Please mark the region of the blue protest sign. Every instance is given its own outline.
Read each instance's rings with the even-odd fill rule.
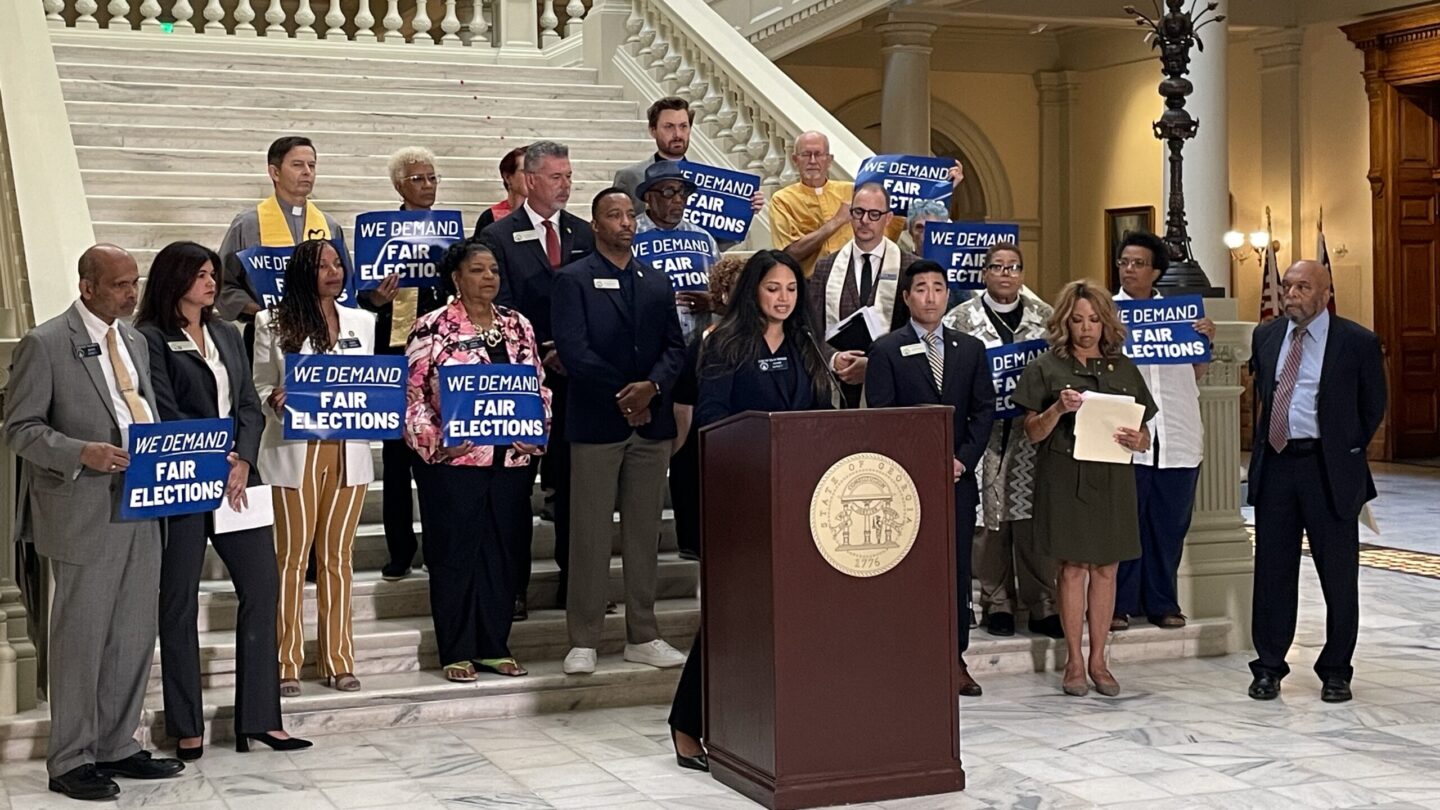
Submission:
[[[948,173],[955,167],[955,159],[904,155],[877,155],[863,161],[856,174],[854,184],[856,188],[869,183],[881,183],[889,195],[890,211],[905,217],[911,202],[917,200],[939,200],[949,207],[954,187]]]
[[[457,446],[468,440],[477,445],[508,445],[516,441],[532,444],[545,444],[547,440],[544,405],[540,390],[540,382],[534,366],[517,364],[469,364],[440,366],[440,401],[443,441],[446,446]]]
[[[987,358],[991,371],[996,396],[994,417],[999,420],[1020,417],[1025,410],[1013,403],[1012,396],[1021,375],[1031,361],[1048,351],[1048,343],[1041,338],[987,349]]]
[[[985,255],[989,248],[998,242],[1011,242],[1019,245],[1019,224],[1007,223],[965,222],[947,223],[929,221],[924,224],[922,257],[939,263],[946,271],[948,286],[953,289],[968,290],[984,290],[983,269]]]
[[[399,274],[401,287],[432,287],[440,283],[438,267],[439,260],[450,245],[464,238],[464,225],[461,212],[454,210],[394,210],[363,213],[356,217],[356,243],[357,289],[364,290],[376,288],[389,274]]]
[[[1203,298],[1198,295],[1182,295],[1177,297],[1146,300],[1116,300],[1120,318],[1127,326],[1127,336],[1124,351],[1137,365],[1152,364],[1190,364],[1211,362],[1210,342],[1195,330],[1194,323],[1204,316]]]
[[[406,403],[407,360],[404,356],[312,354],[286,354],[284,439],[347,439],[370,440],[391,439],[401,437]]]
[[[716,259],[714,242],[707,234],[690,231],[663,230],[653,230],[635,235],[632,245],[632,254],[642,263],[666,273],[676,291],[708,289],[709,269]]]
[[[688,200],[684,214],[686,220],[704,229],[717,239],[738,242],[744,239],[753,218],[751,198],[760,187],[760,176],[681,160],[680,171],[697,186],[697,190]]]
[[[274,247],[268,246],[255,246],[235,253],[262,309],[271,309],[278,304],[284,293],[284,275],[295,249],[293,246]],[[356,297],[354,288],[355,276],[349,269],[349,260],[344,243],[340,240],[331,240],[347,269],[346,286],[340,297],[336,299],[338,304],[356,307]]]
[[[121,518],[135,520],[213,511],[220,506],[231,467],[227,458],[233,444],[233,419],[198,419],[150,423],[137,423],[130,426],[128,446],[130,465],[125,473],[121,507]]]

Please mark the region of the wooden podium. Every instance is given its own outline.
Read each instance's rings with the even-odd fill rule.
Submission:
[[[712,772],[718,780],[770,808],[801,808],[961,791],[965,780],[959,757],[958,668],[951,407],[777,413],[745,412],[701,431],[704,565],[702,594],[706,740]],[[912,496],[918,503],[918,533],[905,556],[882,573],[872,572],[904,542]],[[819,506],[831,557],[862,569],[857,577],[829,563],[812,532],[812,500]],[[905,473],[915,487],[906,495]]]

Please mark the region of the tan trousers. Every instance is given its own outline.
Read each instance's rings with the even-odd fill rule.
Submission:
[[[972,558],[975,578],[980,582],[980,605],[985,613],[1015,613],[1017,608],[1028,610],[1030,620],[1039,620],[1055,614],[1055,562],[1040,553],[1031,518],[1017,521],[1003,521],[997,531],[984,530],[976,537]]]
[[[351,600],[354,542],[367,485],[345,486],[344,445],[342,441],[309,441],[303,483],[301,488],[272,487],[275,521],[276,551],[280,579],[277,630],[281,679],[298,679],[304,662],[303,603],[307,563],[312,543],[316,549],[319,670],[322,677],[354,672],[354,649],[351,616]]]

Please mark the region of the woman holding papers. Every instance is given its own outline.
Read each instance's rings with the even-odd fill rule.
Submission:
[[[1135,480],[1129,462],[1131,453],[1145,451],[1151,444],[1146,424],[1156,414],[1156,406],[1137,367],[1121,352],[1126,333],[1107,290],[1081,279],[1065,286],[1046,327],[1050,351],[1031,362],[1020,378],[1012,400],[1027,411],[1024,430],[1037,447],[1035,510],[1036,531],[1059,566],[1058,589],[1068,655],[1063,683],[1064,693],[1078,696],[1087,693],[1086,671],[1101,695],[1118,695],[1120,687],[1107,668],[1105,650],[1116,593],[1117,563],[1140,556]],[[1086,400],[1095,412],[1122,413],[1122,418],[1108,420],[1116,427],[1099,437],[1085,414],[1078,414]],[[1082,666],[1081,637],[1087,614],[1089,621],[1089,667]],[[1094,460],[1108,456],[1120,463]]]
[[[442,366],[497,364],[533,369],[536,381],[545,375],[531,323],[519,312],[493,304],[501,283],[496,257],[484,243],[474,239],[451,245],[438,265],[442,280],[456,293],[448,306],[417,319],[406,347],[409,366],[405,439],[425,463],[415,468],[437,646],[446,679],[457,682],[475,682],[478,668],[506,676],[526,675],[526,670],[511,656],[508,646],[516,595],[513,569],[517,558],[529,562],[531,535],[530,491],[535,478],[532,456],[542,452],[538,444],[516,441],[505,446],[471,442],[447,443],[440,380]],[[551,391],[539,385],[547,432],[551,414]]]
[[[353,545],[367,486],[375,478],[369,441],[284,439],[286,356],[292,354],[373,355],[374,314],[336,303],[345,288],[346,269],[332,242],[316,239],[298,245],[284,274],[284,296],[275,308],[259,312],[255,320],[254,383],[266,417],[258,459],[262,479],[271,485],[280,582],[278,624],[281,697],[300,695],[299,675],[304,662],[303,605],[306,565],[312,545],[316,548],[319,670],[328,684],[341,691],[357,691],[361,684],[354,674],[354,649],[351,616]]]
[[[177,740],[177,758],[192,761],[203,755],[204,720],[197,630],[198,592],[208,537],[228,570],[237,597],[235,731],[237,740],[256,739],[282,751],[308,747],[310,742],[289,736],[282,730],[278,676],[274,663],[276,651],[275,621],[278,585],[275,552],[269,526],[219,533],[213,514],[203,513],[169,517],[161,571],[159,609],[163,696],[167,734]],[[235,443],[224,508],[243,513],[248,506],[247,488],[261,483],[256,466],[263,418],[240,331],[213,315],[220,259],[213,251],[193,242],[174,242],[161,250],[152,263],[135,323],[150,345],[152,383],[161,420],[226,418],[235,421]]]
[[[697,374],[699,388],[694,421],[702,427],[744,411],[795,411],[830,407],[832,386],[826,363],[815,340],[806,307],[806,279],[798,262],[782,251],[761,250],[749,259],[730,293],[723,318],[700,346]],[[669,719],[679,766],[708,772],[707,754],[702,744],[703,727],[701,640],[698,633],[684,666]]]

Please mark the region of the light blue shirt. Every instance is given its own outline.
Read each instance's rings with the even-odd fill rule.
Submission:
[[[1298,376],[1291,398],[1288,413],[1289,439],[1317,439],[1321,437],[1318,422],[1318,392],[1331,319],[1328,311],[1322,310],[1306,328]],[[1277,383],[1294,340],[1295,323],[1290,320],[1282,343],[1275,370]]]
[[[921,324],[911,319],[910,324],[916,333],[923,345],[927,345],[926,336],[931,333],[924,328]],[[945,352],[944,329],[943,323],[934,330],[938,338],[937,343],[942,361],[943,361]]]

